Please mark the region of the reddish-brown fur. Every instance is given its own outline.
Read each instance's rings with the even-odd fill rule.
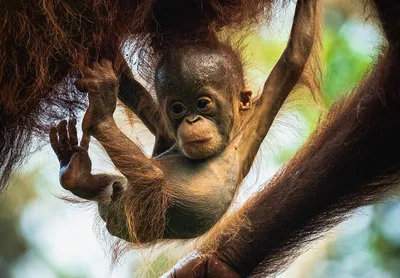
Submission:
[[[198,128],[207,128],[207,134],[214,132],[213,137],[220,138],[224,145],[217,152],[213,147],[204,159],[188,159],[170,145],[166,148],[170,151],[151,160],[119,130],[113,119],[118,89],[118,82],[111,63],[103,60],[84,70],[84,78],[79,79],[76,84],[79,89],[89,92],[89,105],[82,124],[83,130],[96,138],[104,147],[114,164],[126,179],[126,188],[109,199],[113,180],[125,180],[114,176],[106,179],[91,174],[90,159],[84,148],[77,148],[77,142],[75,124],[70,122],[68,137],[65,120],[50,132],[51,144],[60,160],[60,180],[63,187],[80,197],[99,201],[109,233],[129,241],[147,243],[161,239],[190,238],[201,235],[214,225],[228,207],[238,186],[247,174],[261,142],[268,131],[278,110],[301,76],[320,76],[310,73],[307,69],[319,69],[314,56],[319,48],[320,4],[315,0],[309,2],[301,0],[297,4],[289,43],[265,84],[260,97],[252,102],[245,99],[243,74],[240,56],[227,45],[219,43],[186,44],[180,48],[176,47],[168,52],[157,69],[163,68],[158,80],[157,95],[170,130],[178,134],[177,139],[173,138],[172,143],[179,142],[179,127],[190,134],[198,132]],[[200,109],[186,111],[185,120],[170,117],[166,95],[191,109],[190,102],[198,97],[197,92],[208,88],[210,103],[208,114]],[[208,69],[221,63],[229,66],[229,75],[222,76],[227,67],[217,73]],[[190,126],[187,121],[193,115],[202,120],[201,125]],[[160,125],[159,118],[149,116],[146,122],[152,126]],[[188,72],[171,70],[181,66],[180,61],[185,61],[184,66]],[[197,154],[203,155],[200,148],[208,145],[197,145]],[[184,97],[175,92],[189,92]],[[158,127],[151,131],[159,136]],[[140,91],[131,91],[130,95],[140,94]],[[202,81],[217,77],[213,82]],[[235,221],[239,228],[243,222]],[[194,72],[196,80],[192,82]],[[224,138],[220,134],[229,135]]]
[[[226,25],[244,26],[256,22],[265,7],[268,12],[276,0],[219,0],[197,1],[178,0],[172,1],[140,0],[76,0],[72,1],[40,0],[19,1],[5,0],[0,3],[0,173],[0,190],[2,190],[13,168],[28,154],[31,140],[35,136],[42,136],[50,124],[73,114],[85,105],[81,95],[72,90],[67,81],[62,83],[66,76],[74,76],[90,62],[101,56],[112,59],[117,69],[121,60],[121,45],[129,38],[145,39],[152,42],[157,48],[168,47],[173,41],[206,40],[213,37],[214,30]],[[178,10],[182,11],[182,16],[175,16]]]
[[[280,271],[300,253],[302,248],[344,219],[355,208],[382,200],[389,193],[399,185],[400,177],[400,22],[396,12],[400,7],[397,1],[370,1],[371,5],[376,4],[377,13],[388,42],[376,64],[349,98],[334,105],[327,116],[320,124],[318,129],[290,162],[273,180],[268,186],[253,198],[239,211],[221,222],[210,234],[201,248],[202,253],[179,265],[168,274],[174,277],[218,277],[214,274],[221,269],[221,262],[227,264],[223,267],[227,277],[244,277],[249,276],[264,277]],[[238,218],[248,219],[248,224],[238,229],[233,229]]]
[[[335,106],[324,124],[312,139],[299,153],[286,169],[275,178],[272,186],[258,195],[233,217],[240,218],[245,215],[250,224],[235,230],[235,235],[226,230],[229,225],[216,228],[202,250],[214,255],[244,276],[249,275],[262,260],[265,275],[279,270],[298,253],[299,249],[306,241],[340,221],[347,212],[356,207],[378,200],[386,190],[397,184],[399,162],[399,81],[399,23],[395,12],[400,6],[392,1],[375,1],[379,6],[380,19],[383,23],[390,45],[370,76],[349,100]],[[10,1],[2,2],[0,10],[0,137],[5,139],[0,142],[0,165],[2,173],[1,184],[5,182],[12,168],[26,152],[32,134],[40,134],[47,124],[65,116],[62,112],[71,113],[80,105],[79,96],[66,91],[52,89],[69,74],[74,74],[91,60],[106,53],[115,61],[119,57],[121,43],[132,34],[145,35],[155,31],[156,25],[149,24],[149,16],[155,1],[97,1],[88,5],[96,7],[95,11],[84,15],[83,25],[80,20],[82,8],[62,1],[24,1],[25,7],[20,6],[22,2]],[[236,14],[248,16],[253,9],[256,14],[261,10],[259,4],[268,6],[274,1],[253,1],[259,5],[251,5],[245,10],[240,5],[251,1],[212,1],[224,6],[233,2],[239,3],[226,18],[225,11],[217,5],[208,15],[209,21],[199,16],[189,28],[196,30],[240,21],[244,17],[234,18]],[[161,28],[168,38],[197,39],[193,34],[174,28],[185,25],[172,22],[172,27]],[[119,15],[114,17],[103,16],[111,11]],[[237,223],[229,218],[222,222]],[[154,44],[159,47],[161,40],[157,39]],[[143,5],[140,10],[131,9]],[[204,31],[201,35],[207,36],[208,31]],[[129,11],[120,15],[119,11]],[[64,109],[59,111],[53,107]]]

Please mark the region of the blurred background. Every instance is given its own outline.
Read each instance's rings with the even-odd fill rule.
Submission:
[[[58,184],[58,161],[47,145],[32,156],[19,174],[15,175],[8,191],[0,197],[0,278],[29,278],[33,277],[50,278],[57,277],[70,278],[135,277],[157,277],[187,251],[191,243],[181,243],[165,246],[157,246],[152,250],[127,252],[117,263],[111,264],[112,256],[111,248],[113,240],[102,232],[102,224],[97,219],[95,207],[84,204],[75,205],[64,202],[58,197],[67,195]],[[368,70],[373,62],[382,39],[377,28],[372,22],[364,21],[364,7],[360,4],[345,0],[325,0],[324,64],[323,107],[317,107],[312,103],[308,92],[300,92],[286,105],[265,141],[252,171],[246,179],[233,209],[241,204],[264,184],[292,156],[314,128],[319,114],[327,110],[338,98],[346,96]],[[278,277],[377,277],[381,278],[400,277],[400,222],[400,199],[395,198],[386,203],[360,209],[344,223],[332,231],[323,239],[315,243]],[[294,8],[294,2],[289,11],[276,13],[273,26],[263,27],[255,34],[250,35],[246,42],[247,73],[249,84],[255,91],[260,91],[266,77],[284,49],[290,29]],[[127,134],[142,145],[145,150],[150,151],[153,140],[150,134],[139,124],[133,129],[124,113],[118,113],[118,122]],[[100,147],[93,141],[90,152],[96,172],[115,171]]]

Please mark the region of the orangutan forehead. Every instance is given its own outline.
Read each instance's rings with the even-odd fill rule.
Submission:
[[[228,76],[233,74],[232,67],[226,57],[224,57],[215,53],[203,54],[205,53],[196,53],[198,54],[190,55],[185,57],[181,60],[176,74],[191,80],[195,81],[212,82],[216,82],[220,81]]]
[[[225,81],[230,80],[239,80],[243,79],[241,65],[235,56],[219,51],[206,51],[202,49],[186,49],[168,56],[162,61],[157,69],[156,76],[156,87],[158,85],[170,87],[175,87],[179,84],[190,84],[193,86],[211,85],[218,86],[226,86]]]

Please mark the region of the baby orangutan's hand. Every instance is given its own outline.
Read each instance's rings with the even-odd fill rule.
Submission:
[[[109,119],[111,119],[116,108],[118,88],[118,80],[113,69],[112,63],[108,60],[102,59],[100,63],[96,62],[92,64],[92,66],[85,69],[83,73],[83,77],[75,82],[77,89],[84,92],[88,92],[89,98],[89,106],[83,120],[82,127],[85,134],[93,134],[99,124]]]
[[[86,195],[86,191],[85,186],[90,185],[89,181],[91,177],[91,161],[87,151],[88,149],[89,137],[83,137],[79,147],[78,142],[76,126],[76,119],[71,119],[68,124],[66,120],[61,121],[56,127],[52,127],[50,131],[50,139],[51,145],[59,160],[60,164],[60,171],[59,176],[60,182],[63,188],[70,191],[74,194],[81,197],[87,197],[79,195]]]

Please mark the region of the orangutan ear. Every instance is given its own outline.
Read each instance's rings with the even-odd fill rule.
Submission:
[[[242,90],[240,94],[240,109],[243,110],[247,110],[251,108],[252,101],[251,96],[252,96],[252,92],[250,89],[246,88]]]

